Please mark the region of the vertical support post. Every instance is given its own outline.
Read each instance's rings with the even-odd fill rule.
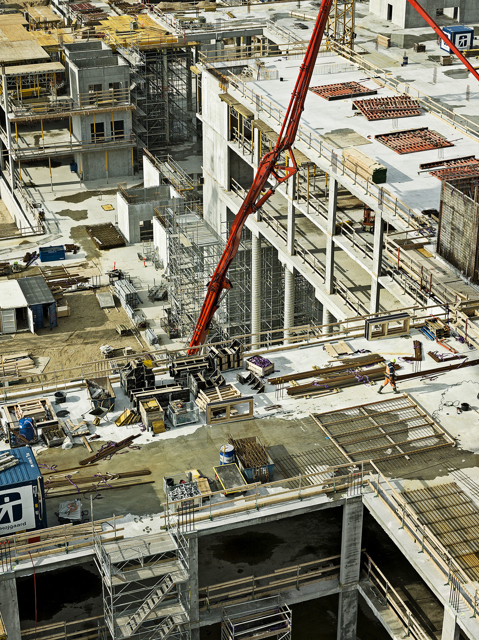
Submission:
[[[252,133],[253,141],[253,163],[256,169],[258,168],[261,157],[261,134],[260,130],[255,126]]]
[[[289,329],[294,326],[294,313],[295,299],[294,276],[294,270],[290,270],[290,268],[285,265],[284,274],[285,281],[284,282],[285,287],[284,302],[284,339],[286,345],[290,343],[291,332]]]
[[[442,631],[441,640],[460,640],[460,629],[457,623],[457,614],[450,605],[446,605],[444,609],[444,614]]]
[[[251,268],[251,344],[259,346],[261,326],[261,307],[262,303],[261,296],[261,280],[262,276],[261,263],[261,239],[260,235],[256,236],[254,231],[252,237]]]
[[[196,531],[188,532],[188,553],[189,575],[189,585],[190,589],[189,598],[189,612],[191,628],[191,640],[200,640],[199,607],[199,581],[198,558],[198,535]]]
[[[332,294],[334,291],[334,247],[333,236],[336,235],[337,203],[338,181],[332,176],[330,176],[329,185],[328,214],[326,244],[326,263],[325,286],[328,294]]]
[[[9,111],[8,96],[7,77],[5,73],[5,67],[2,66],[3,75],[2,76],[2,88],[4,101],[5,121],[5,125],[7,136],[7,143],[8,159],[10,171],[10,183],[12,194],[13,194],[15,187],[15,182],[14,167],[12,155],[12,146],[11,125],[8,116]]]
[[[361,496],[356,496],[351,498],[347,498],[343,508],[340,571],[340,589],[338,619],[337,640],[356,640],[358,605],[358,594],[357,585],[360,574],[361,550],[363,519],[363,505]]]
[[[373,258],[371,288],[370,309],[370,313],[376,313],[379,311],[380,293],[380,287],[379,278],[381,275],[381,269],[383,250],[383,241],[384,239],[382,211],[377,211],[375,214],[374,239]]]
[[[288,208],[287,213],[287,250],[290,255],[295,255],[295,251],[294,247],[295,243],[295,206],[294,202],[297,194],[296,181],[294,177],[287,182],[287,193],[288,197],[287,204]]]
[[[165,106],[165,140],[168,145],[170,141],[169,100],[169,94],[168,71],[168,51],[163,49],[162,56],[162,84],[163,98]]]
[[[4,572],[0,584],[0,601],[2,605],[1,612],[7,635],[9,640],[21,640],[20,620],[17,593],[15,575],[13,572]]]

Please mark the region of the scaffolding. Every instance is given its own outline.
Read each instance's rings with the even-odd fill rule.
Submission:
[[[333,5],[330,12],[326,29],[328,36],[336,42],[347,47],[352,50],[354,47],[354,40],[355,36],[354,32],[355,22],[355,0],[333,0]]]
[[[253,609],[250,603],[245,603],[223,607],[222,613],[221,640],[250,640],[262,638],[277,638],[277,640],[291,640],[292,634],[292,614],[290,609],[283,601],[279,595],[275,595],[257,600]]]
[[[178,527],[164,532],[112,542],[103,542],[100,536],[94,536],[95,562],[101,575],[105,625],[103,632],[105,640],[110,637],[114,640],[129,638],[144,640],[151,637],[162,638],[168,637],[175,640],[189,640],[191,636],[189,624],[189,569],[188,540]]]
[[[130,66],[131,92],[131,99],[136,108],[133,117],[133,130],[137,133],[140,147],[145,147],[151,152],[163,151],[172,145],[190,142],[196,131],[195,125],[196,121],[195,115],[194,86],[190,68],[193,64],[191,47],[186,46],[180,47],[173,44],[162,47],[155,45],[150,48],[141,47],[136,43],[130,43],[128,47],[118,46],[117,51]]]

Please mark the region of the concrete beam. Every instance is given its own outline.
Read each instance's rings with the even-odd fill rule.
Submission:
[[[0,608],[8,638],[8,640],[21,640],[20,618],[19,613],[15,575],[12,573],[5,573],[0,576]]]
[[[337,640],[356,640],[358,604],[358,592],[357,587],[360,575],[362,530],[363,526],[363,506],[361,496],[347,498],[343,510],[341,542],[340,583],[340,594],[338,612],[338,619]]]
[[[380,291],[380,285],[379,278],[381,275],[381,270],[383,251],[383,243],[384,227],[382,213],[378,212],[375,216],[374,239],[373,264],[373,269],[371,285],[370,313],[376,313],[379,311]]]
[[[337,640],[357,640],[357,618],[359,602],[358,603],[359,594],[357,588],[351,588],[348,590],[341,589],[339,596],[338,619],[337,636]]]
[[[452,609],[449,605],[446,605],[444,609],[444,614],[442,631],[441,640],[460,640],[460,629],[457,623],[457,615],[456,611]]]

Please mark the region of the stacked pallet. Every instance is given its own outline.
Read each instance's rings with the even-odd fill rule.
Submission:
[[[28,352],[21,353],[17,353],[8,355],[0,355],[0,376],[4,378],[19,378],[23,376],[27,370],[32,369],[35,365]]]
[[[219,401],[230,400],[241,397],[241,392],[236,388],[234,384],[227,384],[223,386],[200,391],[195,402],[200,409],[206,412],[207,406],[208,404]]]
[[[362,179],[368,180],[376,184],[381,184],[387,182],[387,168],[370,158],[365,154],[354,148],[343,149],[343,163],[346,168],[353,172]]]
[[[431,318],[425,320],[426,327],[431,334],[437,339],[435,340],[441,340],[450,336],[450,331],[449,326],[442,322],[436,318]]]
[[[44,421],[46,416],[45,407],[40,400],[32,400],[18,403],[14,406],[14,413],[18,420],[22,418],[32,418],[36,421]]]
[[[164,415],[163,410],[157,399],[153,398],[139,401],[140,413],[144,426],[148,429],[150,428],[156,434],[165,432]]]

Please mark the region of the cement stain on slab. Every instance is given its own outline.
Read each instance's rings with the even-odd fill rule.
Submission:
[[[81,226],[72,227],[70,230],[70,237],[74,242],[75,244],[79,244],[86,253],[86,259],[89,260],[100,256],[100,251],[95,245],[91,239],[87,234],[85,226],[81,225]]]
[[[469,71],[466,69],[450,69],[445,71],[444,70],[444,75],[449,77],[461,79],[467,79],[469,76]]]
[[[101,195],[113,194],[117,192],[117,189],[109,189],[107,190],[97,190],[81,191],[77,193],[66,196],[59,196],[55,198],[55,201],[59,201],[67,203],[80,203],[91,198],[100,196]]]
[[[324,139],[332,143],[335,147],[343,149],[348,147],[372,144],[372,141],[356,133],[353,129],[347,128],[340,129],[334,130],[326,134],[322,135]]]
[[[57,215],[69,217],[73,220],[77,221],[86,220],[88,217],[88,209],[79,210],[75,210],[66,209],[57,212]]]
[[[248,532],[236,535],[227,536],[218,544],[213,546],[213,554],[216,558],[233,564],[244,563],[251,565],[259,564],[271,558],[276,547],[285,541],[272,533],[261,533],[249,530]]]

